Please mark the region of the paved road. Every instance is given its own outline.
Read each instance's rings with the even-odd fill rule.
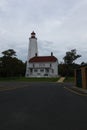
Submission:
[[[3,87],[7,88],[10,87],[8,91],[4,90],[5,91],[0,91],[0,130],[87,130],[87,97],[83,96],[80,96],[70,92],[68,90],[64,89],[65,84],[51,83],[16,83],[14,82],[10,83],[6,82],[8,83],[0,83],[0,86]],[[13,91],[12,89],[11,91],[11,87],[14,87]],[[14,89],[18,87],[22,87],[17,89]]]

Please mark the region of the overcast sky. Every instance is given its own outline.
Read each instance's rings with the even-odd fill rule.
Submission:
[[[36,32],[36,37],[37,35],[38,41],[39,55],[49,55],[52,51],[59,60],[60,63],[65,55],[66,51],[70,51],[70,50],[75,48],[77,51],[77,53],[82,55],[83,56],[76,61],[80,63],[83,62],[81,61],[87,62],[87,0],[0,0],[0,53],[5,50],[9,49],[13,49],[17,52],[17,57],[22,60],[25,61],[27,60],[28,49],[28,45],[30,34],[33,30]]]

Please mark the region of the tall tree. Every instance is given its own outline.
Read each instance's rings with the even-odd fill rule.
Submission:
[[[73,64],[76,59],[82,56],[80,55],[78,55],[75,48],[74,50],[73,48],[73,50],[66,52],[66,54],[63,59],[64,59],[64,63],[67,64]]]
[[[7,57],[11,57],[16,56],[16,52],[12,49],[7,49],[9,50],[6,50],[2,52],[3,56]]]
[[[26,66],[25,68],[25,63],[22,62],[22,61],[15,57],[13,56],[16,56],[16,52],[12,49],[8,49],[10,50],[3,51],[2,54],[5,56],[0,57],[0,77],[7,77],[20,76],[24,76],[25,74],[25,70]]]

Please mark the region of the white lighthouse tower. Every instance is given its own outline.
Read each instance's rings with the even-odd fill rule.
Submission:
[[[29,42],[28,55],[27,60],[26,73],[26,77],[29,77],[29,68],[28,70],[29,66],[29,60],[36,55],[38,56],[38,51],[37,40],[35,32],[34,31],[31,33],[31,37],[29,38]]]
[[[35,35],[36,35],[34,31],[31,33],[31,37],[29,39],[29,43],[28,56],[28,62],[29,60],[29,59],[33,57],[37,54],[38,56],[38,50],[37,43],[37,39]]]

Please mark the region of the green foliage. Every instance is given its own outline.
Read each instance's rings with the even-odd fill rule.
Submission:
[[[3,56],[6,57],[11,57],[16,56],[16,52],[12,49],[8,49],[8,50],[2,52]]]
[[[7,50],[3,52],[2,52],[4,56],[3,55],[0,59],[0,77],[5,77],[20,76],[24,76],[25,72],[25,68],[26,68],[24,63],[20,60],[15,57],[12,57],[16,55],[16,52],[14,50],[10,49],[8,50]]]
[[[66,54],[63,59],[64,59],[64,63],[67,64],[73,64],[76,59],[80,57],[81,57],[81,55],[77,55],[76,53],[76,49],[73,49],[73,50],[66,52]]]
[[[66,52],[66,54],[63,59],[64,59],[64,63],[59,64],[58,68],[59,66],[59,74],[62,76],[69,77],[70,76],[74,76],[74,69],[80,66],[81,65],[75,64],[75,62],[74,61],[78,58],[82,56],[77,54],[76,53],[76,49],[73,49],[73,50]]]
[[[58,69],[59,67],[59,75],[67,77],[70,76],[74,76],[74,69],[80,66],[81,65],[75,64],[69,64],[71,65],[67,64],[61,63],[63,64],[59,64]]]
[[[74,82],[75,81],[74,77],[69,77],[65,78],[64,82]]]

